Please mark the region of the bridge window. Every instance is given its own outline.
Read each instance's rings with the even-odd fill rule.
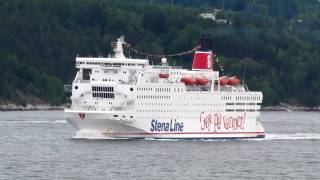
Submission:
[[[114,94],[112,93],[93,93],[93,97],[96,98],[114,98]]]
[[[92,86],[92,91],[99,91],[110,92],[114,92],[114,87],[104,87],[96,86]]]

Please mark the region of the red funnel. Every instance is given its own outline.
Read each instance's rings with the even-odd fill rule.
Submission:
[[[213,63],[212,58],[213,60],[213,55],[212,51],[195,51],[192,67],[192,70],[212,70],[213,68]]]

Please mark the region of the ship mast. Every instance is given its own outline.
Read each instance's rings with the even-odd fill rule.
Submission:
[[[118,41],[114,43],[113,42],[114,48],[113,50],[115,54],[115,58],[121,59],[125,59],[125,57],[123,53],[123,49],[122,45],[124,44],[124,36],[122,36],[116,40]]]

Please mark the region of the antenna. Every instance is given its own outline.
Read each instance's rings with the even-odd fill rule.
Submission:
[[[222,8],[224,11],[225,7],[225,2],[226,1],[222,0]]]
[[[129,44],[129,49],[128,47],[129,51],[128,54],[129,52],[129,58],[131,58],[131,52],[130,54],[131,50],[131,41]]]
[[[199,40],[199,43],[201,47],[201,50],[212,50],[212,39],[211,35],[207,34],[202,34]]]
[[[245,68],[245,62],[242,62],[242,66],[241,64],[242,68],[242,77],[243,75],[242,80],[244,86],[245,84],[246,73]],[[244,59],[243,61],[245,61]]]

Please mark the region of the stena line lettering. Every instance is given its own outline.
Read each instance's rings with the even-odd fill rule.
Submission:
[[[170,122],[163,122],[156,120],[153,119],[151,122],[151,126],[150,131],[153,132],[182,132],[184,127],[184,126],[183,122],[178,122],[175,120],[170,120]]]
[[[209,114],[206,115],[204,112],[201,112],[200,117],[200,126],[201,130],[205,130],[209,132],[213,130],[215,132],[220,131],[223,129],[222,128],[226,130],[234,130],[232,131],[240,130],[244,130],[245,121],[246,117],[246,113],[242,114],[244,115],[234,116],[223,116],[219,113],[213,114],[215,115]]]

